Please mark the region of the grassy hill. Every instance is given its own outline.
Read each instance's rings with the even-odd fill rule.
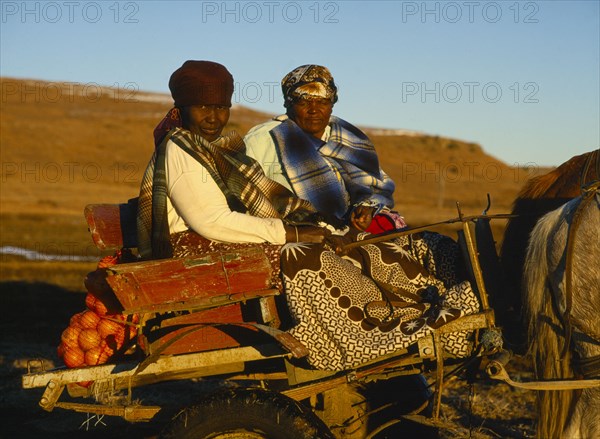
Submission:
[[[67,84],[1,78],[0,83],[3,89],[1,115],[2,200],[0,205],[2,213],[54,214],[63,213],[80,213],[85,204],[91,202],[119,202],[136,195],[142,175],[153,148],[152,131],[171,105],[170,96],[107,88],[74,86]],[[372,130],[365,128],[374,141],[383,167],[397,183],[396,202],[401,212],[417,206],[440,208],[461,200],[466,207],[483,203],[487,192],[491,192],[498,206],[506,207],[526,175],[523,170],[517,171],[487,154],[480,145],[459,140],[408,132],[389,130]],[[229,128],[245,133],[250,127],[266,120],[271,116],[236,105],[232,110]]]
[[[82,214],[83,208],[87,203],[118,203],[137,196],[140,181],[153,149],[153,129],[171,106],[171,96],[95,86],[76,86],[72,84],[8,78],[0,78],[2,94],[0,139],[1,151],[0,246],[12,245],[54,253],[88,253],[93,251]],[[479,213],[486,206],[486,194],[490,193],[493,200],[493,212],[506,212],[518,190],[531,173],[527,170],[514,169],[490,155],[479,144],[408,131],[364,128],[375,143],[383,168],[396,183],[395,201],[397,210],[403,213],[411,225],[419,225],[456,217],[455,202],[459,201],[467,214]],[[236,105],[232,110],[229,128],[244,133],[251,127],[273,116]],[[3,255],[3,279],[11,271],[7,265],[13,258]]]

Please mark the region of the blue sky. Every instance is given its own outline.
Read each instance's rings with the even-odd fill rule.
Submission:
[[[313,63],[328,65],[338,83],[340,98],[333,112],[357,125],[407,129],[480,143],[486,151],[509,164],[557,165],[577,154],[600,147],[600,1],[508,1],[258,1],[252,2],[148,1],[78,1],[36,2],[2,1],[0,75],[5,76],[127,87],[131,90],[167,92],[169,75],[187,59],[208,59],[224,63],[236,78],[235,102],[259,110],[277,114],[283,111],[279,81],[290,70],[302,64]]]

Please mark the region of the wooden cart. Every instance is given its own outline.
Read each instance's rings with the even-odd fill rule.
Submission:
[[[203,437],[204,431],[213,431],[212,437],[268,437],[369,438],[405,419],[438,426],[445,365],[470,362],[495,374],[503,371],[502,363],[507,357],[501,346],[501,336],[494,324],[494,314],[489,303],[486,285],[502,288],[489,216],[463,217],[459,208],[459,217],[453,221],[462,223],[459,240],[469,263],[471,281],[480,299],[482,312],[460,318],[419,339],[415,345],[349,370],[334,373],[312,369],[303,359],[307,352],[305,347],[280,328],[286,311],[276,290],[270,287],[270,266],[264,254],[255,249],[212,253],[199,257],[124,263],[95,271],[86,277],[86,285],[91,292],[114,294],[120,303],[122,316],[140,316],[135,326],[138,332],[130,354],[117,363],[69,369],[44,370],[33,364],[22,378],[23,389],[45,388],[39,404],[47,412],[59,408],[92,414],[118,416],[132,422],[149,421],[162,411],[171,410],[178,414],[164,432],[164,437]],[[370,421],[383,408],[372,405],[360,390],[371,383],[382,383],[434,370],[436,375],[434,398],[402,414],[374,425]],[[135,199],[120,205],[91,205],[86,207],[85,214],[94,243],[100,249],[135,249],[135,217],[137,203]],[[166,381],[190,379],[214,382],[218,390],[198,397],[198,401],[189,408],[142,404],[135,397],[135,388]],[[465,330],[474,331],[473,357],[466,359],[453,358],[442,349],[441,336],[446,333]],[[240,436],[230,435],[237,430],[244,432]],[[426,386],[421,386],[420,393],[429,391]],[[93,382],[87,388],[79,382]],[[408,234],[424,228],[402,232]]]

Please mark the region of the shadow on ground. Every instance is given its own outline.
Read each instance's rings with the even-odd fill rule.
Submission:
[[[58,347],[62,331],[68,326],[71,316],[85,309],[85,295],[81,292],[73,292],[56,285],[41,282],[9,281],[0,283],[0,304],[2,311],[2,317],[0,321],[0,341],[4,342],[39,343],[48,343]]]

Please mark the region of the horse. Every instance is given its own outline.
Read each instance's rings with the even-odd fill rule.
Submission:
[[[525,258],[523,293],[523,308],[526,319],[529,323],[528,334],[535,372],[538,379],[564,379],[600,377],[600,275],[600,183],[596,182],[584,194],[543,216],[533,228]],[[600,387],[575,390],[541,391],[538,396],[538,438],[600,438]]]
[[[504,276],[504,288],[507,296],[500,299],[502,305],[497,310],[497,319],[500,325],[504,327],[505,337],[508,346],[517,353],[523,353],[526,347],[525,340],[526,329],[521,318],[521,285],[527,241],[532,230],[539,219],[544,215],[580,195],[581,186],[600,178],[599,161],[600,150],[596,150],[573,157],[549,173],[535,177],[528,181],[518,195],[513,204],[511,214],[515,216],[507,222],[499,255]]]

